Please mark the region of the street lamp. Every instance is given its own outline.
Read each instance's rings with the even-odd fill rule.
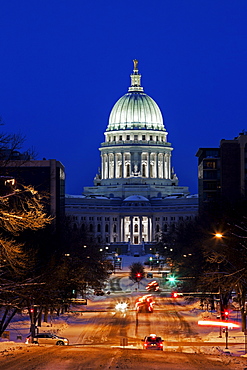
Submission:
[[[221,239],[223,236],[224,235],[218,232],[216,234],[215,232],[215,237]]]

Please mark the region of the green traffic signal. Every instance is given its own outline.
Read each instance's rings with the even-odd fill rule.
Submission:
[[[171,283],[175,283],[176,282],[176,278],[174,276],[170,276],[166,279]]]

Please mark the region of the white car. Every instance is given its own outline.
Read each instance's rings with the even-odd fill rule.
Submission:
[[[58,336],[51,333],[38,333],[40,334],[36,334],[33,338],[33,342],[31,342],[31,335],[28,335],[25,342],[27,344],[33,343],[36,344],[51,344],[60,345],[69,345],[69,340],[65,338],[61,337],[58,337]]]

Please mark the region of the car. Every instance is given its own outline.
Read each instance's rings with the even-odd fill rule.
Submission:
[[[27,344],[33,343],[36,344],[46,344],[65,345],[69,345],[69,340],[66,338],[60,337],[54,334],[50,333],[38,333],[40,334],[36,334],[33,338],[33,340],[31,343],[31,334],[28,335],[25,342]]]
[[[155,302],[154,303],[153,299],[151,295],[145,295],[143,296],[138,298],[135,304],[135,308],[138,313],[152,313],[153,311],[153,306]]]
[[[143,344],[143,348],[147,350],[149,349],[152,350],[159,350],[163,351],[163,344],[164,340],[160,337],[155,334],[150,334],[150,335],[145,337],[142,341],[144,342]]]
[[[149,283],[148,284],[146,287],[147,292],[148,291],[152,291],[157,292],[159,291],[159,285],[157,281],[153,281]]]

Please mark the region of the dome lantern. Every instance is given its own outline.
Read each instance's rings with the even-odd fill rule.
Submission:
[[[129,87],[128,91],[131,92],[135,91],[136,92],[143,92],[143,87],[141,87],[141,82],[140,84],[141,76],[142,75],[138,74],[137,64],[138,66],[138,61],[135,59],[133,60],[134,66],[133,74],[130,75],[131,79],[131,87]]]
[[[143,87],[141,87],[141,76],[137,68],[138,62],[135,58],[133,72],[131,75],[131,85],[128,90],[128,93],[124,95],[116,102],[111,111],[108,125],[106,131],[116,131],[133,129],[146,130],[166,131],[163,122],[162,114],[158,105],[151,97],[144,93]]]

